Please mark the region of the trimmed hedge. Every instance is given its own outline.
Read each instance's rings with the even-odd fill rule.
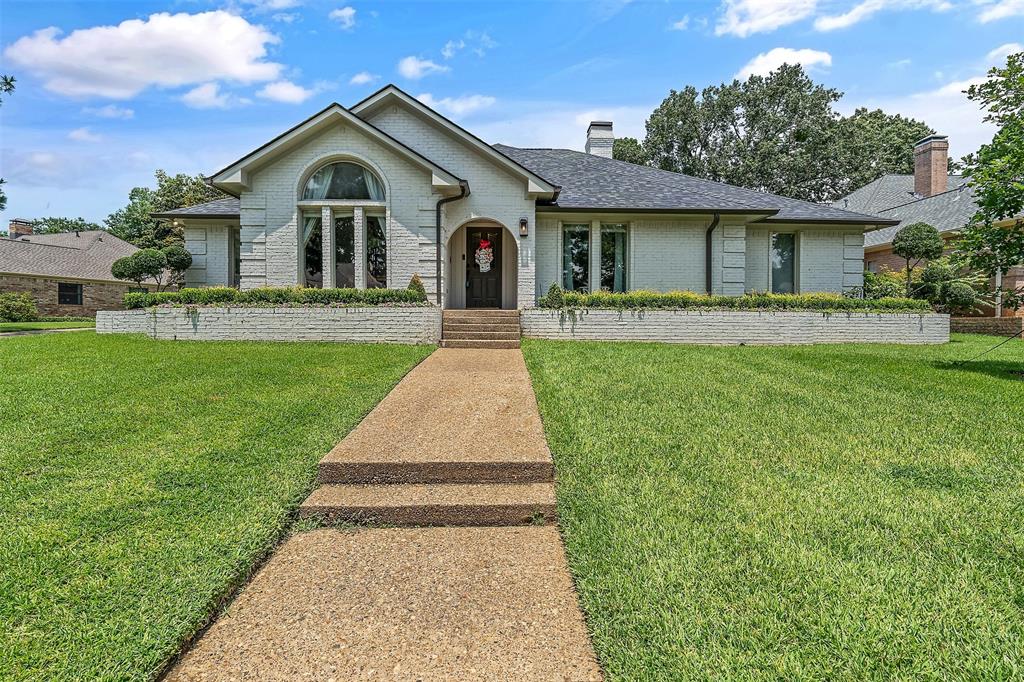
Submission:
[[[860,299],[825,293],[799,294],[779,294],[757,293],[740,296],[708,295],[684,291],[676,291],[664,293],[644,290],[622,293],[598,292],[593,294],[560,290],[553,297],[551,289],[539,302],[540,308],[559,309],[704,309],[831,311],[898,312],[932,312],[928,301],[900,298]]]
[[[27,322],[36,321],[39,317],[37,308],[33,298],[27,293],[0,293],[0,322]]]
[[[330,306],[334,305],[355,306],[373,306],[395,304],[426,304],[426,295],[416,290],[338,288],[334,289],[304,288],[260,288],[243,291],[227,287],[206,288],[187,288],[174,292],[153,292],[149,293],[135,292],[125,294],[123,300],[126,309],[136,309],[159,305],[237,305],[260,307],[279,305]]]

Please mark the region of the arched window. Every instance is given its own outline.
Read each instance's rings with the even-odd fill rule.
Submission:
[[[330,199],[383,201],[385,197],[383,185],[374,173],[360,165],[348,162],[336,162],[325,166],[316,171],[305,184],[302,195],[302,200],[315,200]]]

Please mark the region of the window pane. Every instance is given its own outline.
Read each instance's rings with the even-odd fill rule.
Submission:
[[[65,305],[82,305],[82,285],[69,283],[58,283],[58,303]]]
[[[611,225],[601,225],[601,290],[621,293],[626,291],[626,255],[627,243],[626,226],[622,224],[615,224]]]
[[[357,164],[345,162],[341,162],[328,165],[316,171],[306,183],[302,196],[303,200],[342,199],[383,201],[385,197],[382,183],[372,172]]]
[[[587,291],[589,286],[589,225],[566,225],[563,231],[563,289],[577,291]]]
[[[335,218],[335,260],[336,288],[355,288],[354,265],[355,244],[354,235],[354,219],[350,217]]]
[[[303,221],[303,236],[305,240],[304,259],[304,283],[306,287],[317,288],[323,288],[322,238],[322,229],[321,218],[306,216]]]
[[[386,270],[387,266],[386,239],[382,218],[372,216],[367,218],[367,233],[366,288],[386,288],[387,284]]]
[[[772,282],[772,293],[795,293],[795,234],[775,233],[772,237],[770,258]]]

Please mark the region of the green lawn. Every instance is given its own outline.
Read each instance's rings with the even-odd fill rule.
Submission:
[[[53,329],[88,328],[95,328],[95,320],[89,321],[48,321],[26,322],[0,322],[0,333],[24,331],[31,331]]]
[[[524,348],[557,467],[560,513],[567,550],[599,656],[611,680],[798,679],[1022,679],[1024,673],[1024,343],[1014,341],[965,368],[948,364],[995,345],[997,338],[962,336],[940,347],[854,346],[739,348],[529,341]]]
[[[288,528],[291,513],[313,485],[317,460],[355,425],[430,348],[420,347],[287,344],[159,342],[140,337],[64,334],[9,338],[0,342],[0,631],[0,679],[143,679],[153,675],[204,622],[229,589],[243,580],[251,566]]]

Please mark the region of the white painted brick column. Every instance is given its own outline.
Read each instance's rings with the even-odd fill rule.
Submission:
[[[335,256],[334,233],[333,217],[331,207],[325,206],[321,208],[322,228],[322,257],[323,279],[323,288],[336,288],[336,269],[334,264]]]
[[[600,276],[601,254],[601,224],[600,220],[593,220],[591,223],[590,234],[589,275],[589,281],[588,285],[591,292],[596,292],[600,290],[601,281]]]
[[[358,289],[364,289],[366,286],[366,221],[364,215],[364,208],[356,206],[353,211],[354,247],[353,260],[354,258],[354,286]]]
[[[858,233],[848,233],[844,235],[843,258],[843,289],[858,289],[863,286],[864,258],[864,236],[862,231]]]
[[[746,225],[725,225],[722,229],[722,278],[721,293],[725,295],[743,295],[745,287],[746,238]]]

